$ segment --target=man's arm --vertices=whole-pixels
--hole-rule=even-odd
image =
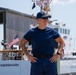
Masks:
[[[23,51],[26,56],[29,55],[29,54],[25,45],[28,41],[23,38],[22,37],[20,44],[21,47]]]
[[[32,62],[36,62],[36,59],[38,59],[29,54],[25,45],[28,41],[26,39],[22,38],[20,44],[20,45],[22,49],[22,50],[27,57],[29,61],[30,60]]]
[[[50,58],[50,60],[51,62],[56,62],[57,60],[60,57],[60,54],[64,46],[64,41],[61,36],[59,37],[57,39],[55,39],[56,42],[59,43],[60,45],[59,44],[58,53],[55,54],[52,58]],[[59,53],[59,54],[58,54]]]
[[[59,38],[55,39],[56,42],[60,44],[58,50],[59,53],[61,53],[65,44],[64,41],[61,36]]]

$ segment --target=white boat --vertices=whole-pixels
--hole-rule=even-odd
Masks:
[[[57,30],[63,38],[65,42],[64,52],[64,56],[60,59],[60,75],[76,75],[76,52],[75,48],[76,46],[75,41],[75,37],[71,36],[70,31],[70,29],[66,27],[66,24],[59,23],[55,23],[55,25],[48,25],[51,27]]]

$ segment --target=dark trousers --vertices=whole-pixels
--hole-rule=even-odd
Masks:
[[[53,63],[49,60],[50,58],[51,57],[47,58],[38,58],[38,59],[36,63],[31,63],[31,71],[30,75],[58,75],[57,72],[57,66],[55,62]]]

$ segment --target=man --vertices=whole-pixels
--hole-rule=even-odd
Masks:
[[[60,56],[60,54],[63,48],[64,44],[64,42],[62,38],[59,34],[59,33],[54,30],[54,29],[47,27],[48,18],[50,18],[52,17],[44,12],[39,12],[36,17],[37,21],[38,21],[38,25],[37,27],[30,30],[25,34],[21,40],[21,43],[20,44],[25,55],[27,56],[28,60],[30,60],[31,64],[31,71],[30,75],[43,75],[44,72],[46,75],[58,75],[57,72],[56,62],[57,60]],[[31,42],[32,46],[32,54],[34,55],[30,55],[28,52],[26,46],[25,48],[25,44],[28,42]],[[54,54],[54,45],[55,41],[59,43],[60,45],[56,54]]]

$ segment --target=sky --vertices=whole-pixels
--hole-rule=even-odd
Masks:
[[[71,34],[74,36],[76,36],[75,32],[76,28],[76,0],[52,0],[52,4],[51,2],[50,7],[51,11],[48,13],[51,14],[52,18],[51,17],[52,20],[57,19],[59,23],[67,24],[66,25],[67,27],[71,29]],[[36,6],[37,7],[32,10],[32,0],[0,0],[0,7],[8,8],[14,10],[24,13],[29,14],[35,14],[35,16],[38,11],[39,13],[39,8],[40,7]]]

